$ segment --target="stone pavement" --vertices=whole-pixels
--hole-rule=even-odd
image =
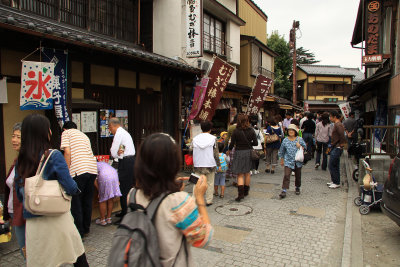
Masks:
[[[237,189],[228,184],[224,199],[215,198],[213,205],[208,208],[211,220],[215,230],[214,239],[206,249],[192,248],[192,253],[195,260],[196,266],[341,266],[346,208],[347,186],[334,190],[328,189],[325,183],[329,181],[329,172],[314,169],[312,161],[302,170],[302,184],[300,197],[294,194],[294,180],[286,198],[280,201],[278,197],[283,175],[282,167],[279,167],[274,175],[263,173],[252,176],[250,195],[243,201],[239,203],[233,201],[237,194]],[[91,233],[84,242],[90,266],[105,266],[112,237],[117,227],[113,226],[104,227],[93,225],[91,229]],[[23,266],[22,259],[14,244],[0,244],[0,266]],[[190,193],[193,187],[189,185],[185,188]],[[263,161],[260,165],[260,170],[264,169]],[[345,170],[341,175],[345,178]]]

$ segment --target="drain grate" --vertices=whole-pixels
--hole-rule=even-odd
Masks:
[[[223,215],[232,216],[243,216],[252,213],[253,209],[250,207],[245,205],[233,204],[229,204],[225,205],[222,205],[215,208],[216,212]]]

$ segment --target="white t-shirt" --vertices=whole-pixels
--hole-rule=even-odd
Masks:
[[[7,205],[8,205],[8,211],[9,213],[13,213],[13,187],[15,175],[15,167],[14,167],[11,172],[9,176],[7,178],[6,183],[9,188],[10,188],[10,193]]]

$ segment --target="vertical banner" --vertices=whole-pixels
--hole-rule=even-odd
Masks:
[[[201,57],[203,53],[202,38],[203,33],[202,28],[202,22],[203,24],[202,15],[202,0],[186,0],[186,33],[187,31],[186,46],[187,50],[186,55],[188,58],[197,57]]]
[[[383,1],[373,0],[364,1],[366,5],[365,28],[366,33],[365,42],[366,40],[365,56],[363,56],[363,63],[367,65],[370,64],[378,63],[382,62],[383,57],[382,56],[380,46],[381,10],[382,10],[381,5]]]
[[[338,104],[338,105],[341,111],[344,118],[345,119],[347,119],[349,116],[349,112],[350,114],[351,110],[349,102],[344,102],[346,103]]]
[[[209,81],[209,77],[203,77],[200,82],[196,84],[193,100],[193,101],[188,120],[192,120],[198,115],[203,103],[206,94],[207,86]]]
[[[209,81],[207,87],[206,95],[198,118],[203,121],[207,120],[211,121],[213,116],[214,116],[215,110],[230,79],[235,68],[216,56],[209,74]]]
[[[247,115],[256,114],[258,113],[260,109],[263,105],[265,97],[266,97],[270,90],[273,82],[273,80],[264,76],[260,74],[259,74],[256,79],[254,87],[250,96],[249,102],[246,113]]]
[[[50,63],[27,61],[23,61],[22,64],[21,79],[20,102],[20,110],[28,110],[51,109],[53,108],[53,104],[52,91],[54,83],[54,63]]]
[[[376,111],[374,125],[377,126],[383,126],[387,125],[387,120],[388,112],[387,101],[380,99],[377,102],[377,109]],[[374,132],[374,147],[373,149],[377,148],[381,149],[381,145],[383,141],[386,134],[386,129],[375,129]]]
[[[309,111],[309,104],[306,102],[304,102],[304,109],[305,113],[307,111]]]
[[[66,104],[67,94],[67,61],[68,55],[66,51],[62,51],[53,49],[43,48],[42,53],[45,55],[42,57],[44,61],[48,61],[55,64],[54,71],[55,77],[53,89],[53,96],[55,115],[61,128],[65,122],[70,120],[69,117]]]

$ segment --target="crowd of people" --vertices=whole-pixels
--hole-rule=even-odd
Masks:
[[[102,227],[112,224],[112,214],[115,200],[119,197],[121,210],[116,216],[121,218],[113,224],[119,224],[132,209],[131,202],[146,207],[162,195],[166,194],[153,220],[158,236],[160,260],[163,266],[172,266],[178,262],[182,264],[192,260],[186,246],[182,247],[179,240],[197,247],[205,246],[212,238],[213,231],[206,207],[212,205],[214,197],[224,198],[226,179],[232,179],[237,189],[236,201],[243,201],[250,193],[252,175],[258,175],[261,163],[265,160],[265,173],[275,174],[279,162],[283,169],[282,192],[278,195],[282,199],[287,196],[291,175],[295,176],[295,194],[299,195],[301,191],[301,172],[304,162],[298,159],[299,150],[315,155],[315,169],[329,170],[332,179],[327,185],[332,189],[340,187],[340,157],[347,142],[353,141],[356,128],[353,114],[342,124],[342,116],[334,111],[329,113],[316,114],[310,113],[295,115],[287,113],[284,120],[280,115],[273,116],[262,126],[258,117],[254,119],[244,114],[238,114],[227,129],[221,132],[219,137],[212,135],[213,125],[209,120],[201,122],[201,133],[194,137],[191,144],[193,156],[194,173],[199,177],[192,196],[183,191],[185,177],[178,177],[182,162],[181,150],[173,138],[167,134],[159,133],[146,137],[137,153],[132,138],[116,118],[109,119],[109,129],[114,136],[110,153],[119,166],[115,168],[108,163],[95,161],[89,138],[72,122],[67,122],[63,126],[59,149],[51,149],[51,133],[49,120],[42,115],[32,114],[14,126],[11,140],[13,148],[18,154],[5,180],[6,192],[3,221],[10,221],[14,228],[17,241],[28,266],[57,266],[68,263],[78,266],[88,266],[82,239],[90,233],[92,214],[92,201],[97,187],[100,217],[94,222]],[[72,196],[70,212],[55,216],[38,215],[28,211],[25,205],[25,180],[41,172],[44,180],[57,180],[67,194]],[[129,194],[134,187],[134,200]],[[54,253],[41,253],[44,251],[54,251]]]

